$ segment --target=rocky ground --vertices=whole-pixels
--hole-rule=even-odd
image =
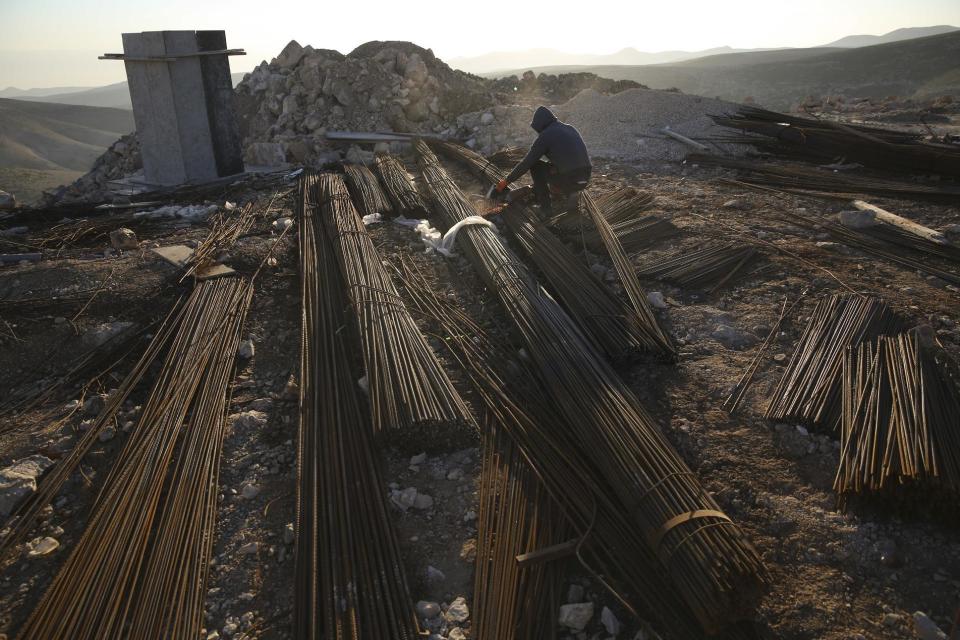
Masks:
[[[921,637],[914,629],[915,611],[947,630],[960,600],[960,533],[930,512],[905,516],[893,510],[838,512],[831,487],[838,456],[835,436],[810,433],[798,425],[768,423],[760,415],[817,295],[849,288],[882,296],[914,322],[930,324],[947,350],[960,357],[958,289],[864,255],[789,223],[792,211],[825,216],[843,208],[833,201],[733,189],[717,180],[723,172],[660,160],[635,164],[597,160],[595,191],[627,183],[657,195],[652,213],[671,219],[684,233],[634,258],[654,257],[716,237],[756,243],[765,255],[765,269],[714,296],[646,281],[667,302],[659,312],[681,350],[677,364],[640,363],[621,371],[681,453],[725,510],[750,534],[772,572],[771,588],[758,613],[761,633],[770,638],[842,640]],[[254,348],[238,361],[220,478],[221,498],[207,603],[207,638],[289,638],[291,621],[299,321],[296,237],[285,237],[274,253],[277,263],[259,276],[247,332]],[[0,386],[6,396],[59,371],[83,347],[121,324],[155,316],[178,290],[176,269],[146,250],[149,245],[198,242],[205,234],[204,224],[179,222],[152,228],[136,250],[116,252],[105,242],[67,252],[71,257],[0,269],[0,296],[15,298],[83,293],[74,306],[23,313],[12,307],[0,308]],[[434,441],[387,443],[381,448],[386,498],[391,501],[412,590],[426,627],[443,638],[468,637],[475,547],[479,442],[468,433]],[[82,532],[93,498],[126,436],[125,423],[135,421],[141,397],[135,396],[123,412],[123,424],[91,453],[51,507],[29,542],[0,568],[0,633],[12,637]],[[30,492],[31,477],[69,450],[93,408],[75,392],[19,418],[28,433],[0,438],[0,491]],[[464,259],[426,255],[414,232],[387,221],[369,228],[384,258],[410,257],[428,274],[433,286],[468,309],[493,335],[512,340],[503,314]],[[646,637],[607,593],[572,567],[557,611],[569,625],[560,638]],[[225,258],[243,273],[252,271],[276,241],[275,219],[292,215],[292,187],[283,185],[269,192],[242,194],[240,198],[271,205],[256,226]],[[784,302],[803,299],[774,340],[743,407],[732,417],[719,406],[777,319]],[[876,204],[936,228],[957,220],[957,208],[877,199]],[[446,361],[452,378],[469,402],[471,394],[460,371]],[[604,257],[587,256],[598,272],[611,267]],[[481,187],[456,172],[473,194]]]

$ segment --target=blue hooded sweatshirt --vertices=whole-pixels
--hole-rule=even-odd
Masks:
[[[585,143],[575,127],[559,121],[553,113],[545,106],[540,106],[536,109],[530,126],[539,134],[526,156],[511,172],[505,180],[513,182],[529,170],[541,157],[546,156],[549,161],[556,166],[560,174],[592,167]]]

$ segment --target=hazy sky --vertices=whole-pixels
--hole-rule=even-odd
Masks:
[[[565,2],[561,1],[429,0],[424,2],[300,0],[99,0],[0,0],[0,25],[4,25],[0,49],[0,86],[38,87],[100,85],[125,79],[122,63],[96,60],[99,53],[121,51],[121,32],[172,29],[226,29],[229,46],[247,49],[249,56],[230,58],[233,71],[247,71],[264,59],[273,58],[289,40],[345,52],[368,40],[409,40],[431,49],[443,59],[494,51],[547,47],[573,52],[610,53],[628,46],[645,51],[697,50],[726,45],[738,48],[815,46],[852,34],[882,34],[903,26],[960,25],[960,0],[740,0],[736,3],[707,0]]]

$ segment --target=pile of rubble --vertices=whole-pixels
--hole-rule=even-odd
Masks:
[[[58,202],[91,201],[100,201],[108,199],[107,182],[131,175],[142,168],[140,145],[135,132],[122,137],[108,148],[95,162],[91,170],[69,185],[63,185],[44,194],[43,205],[48,206]]]
[[[450,68],[428,50],[406,42],[372,42],[362,45],[345,56],[335,51],[302,47],[293,40],[272,63],[262,63],[237,86],[242,133],[246,141],[245,162],[254,165],[271,165],[282,156],[293,162],[314,162],[331,152],[323,136],[327,130],[383,131],[435,133],[451,131],[457,115],[492,106],[494,99],[485,80]]]

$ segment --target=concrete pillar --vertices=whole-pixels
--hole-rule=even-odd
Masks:
[[[241,141],[233,103],[234,97],[227,55],[196,56],[197,52],[226,50],[224,31],[164,31],[123,34],[124,59],[136,126],[140,141],[146,181],[151,184],[168,185],[202,182],[243,172]]]

